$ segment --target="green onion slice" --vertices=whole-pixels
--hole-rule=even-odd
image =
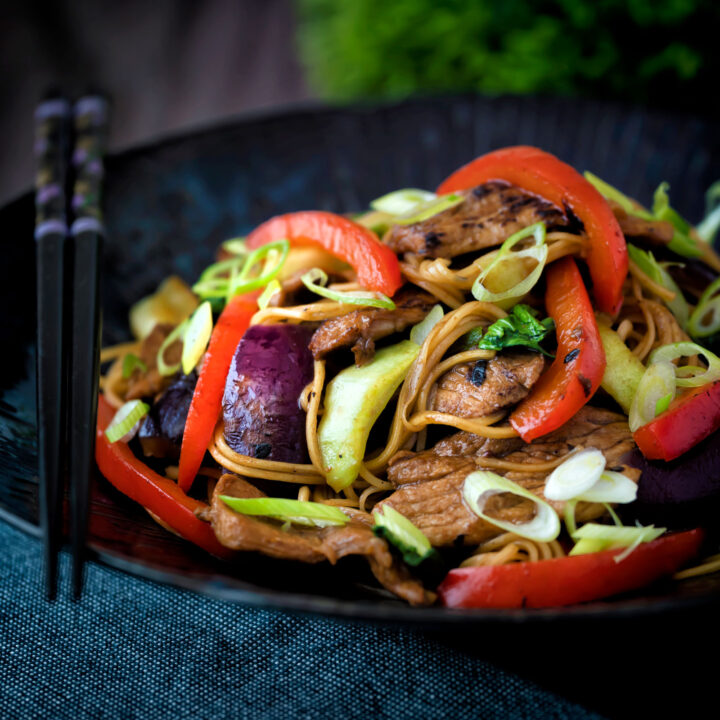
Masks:
[[[238,237],[226,241],[222,243],[222,249],[234,255],[247,255],[248,251],[246,245],[245,237]]]
[[[435,304],[426,317],[419,323],[412,327],[410,334],[410,340],[418,345],[422,345],[435,326],[444,316],[444,312],[440,304]]]
[[[676,383],[678,387],[697,387],[717,381],[720,377],[720,358],[712,352],[693,342],[678,342],[659,347],[651,354],[649,360],[651,364],[666,362],[671,363],[678,358],[699,355],[703,356],[708,365],[707,369],[697,367],[673,368],[676,375]],[[688,376],[691,371],[692,375]]]
[[[665,532],[667,528],[656,528],[652,525],[648,526],[628,526],[606,525],[594,523],[587,523],[571,534],[574,541],[591,541],[595,549],[587,550],[588,542],[583,545],[576,544],[569,554],[574,555],[583,554],[587,552],[596,552],[621,548],[627,548],[629,552],[622,553],[615,558],[616,562],[620,562],[641,543],[655,540]]]
[[[671,362],[663,360],[651,363],[642,376],[631,405],[628,422],[631,431],[635,432],[638,428],[652,421],[657,415],[658,403],[662,406],[665,398],[670,395],[670,402],[675,396],[678,383],[675,366]]]
[[[602,180],[589,171],[585,171],[584,176],[605,198],[613,201],[620,205],[626,213],[648,220],[655,220],[653,214],[638,205],[621,191]]]
[[[502,245],[491,262],[478,276],[472,286],[472,294],[478,301],[493,302],[504,308],[510,307],[518,299],[530,291],[538,281],[542,273],[548,254],[548,249],[545,243],[546,233],[545,223],[540,222],[527,227],[510,236]],[[496,281],[498,277],[502,279],[506,289],[500,292],[494,292],[485,287],[491,273]],[[513,251],[514,245],[531,236],[534,242],[525,249]],[[535,261],[535,267],[527,274],[524,267],[526,260]]]
[[[273,279],[266,287],[258,298],[257,302],[259,309],[265,309],[274,295],[282,291],[282,287],[280,283],[277,279]]]
[[[656,219],[663,220],[671,223],[675,230],[672,241],[668,244],[668,248],[680,255],[687,257],[698,257],[702,256],[702,250],[691,233],[692,229],[691,225],[670,206],[668,193],[669,183],[663,182],[658,187],[654,194],[652,211]]]
[[[211,303],[205,300],[196,310],[191,317],[184,335],[182,356],[181,363],[183,372],[186,376],[196,367],[206,349],[212,333],[213,325]]]
[[[420,189],[412,188],[398,190],[387,194],[370,202],[370,206],[373,210],[385,213],[391,215],[404,215],[411,212],[419,205],[436,199],[437,195],[432,192]]]
[[[301,276],[301,280],[307,289],[319,295],[337,302],[365,306],[376,307],[391,310],[396,308],[395,303],[388,297],[381,293],[368,294],[349,291],[342,291],[332,290],[325,287],[328,281],[328,276],[322,269],[315,267]]]
[[[647,252],[629,243],[627,247],[630,258],[655,282],[675,294],[673,300],[663,301],[673,314],[682,328],[686,328],[689,316],[689,307],[681,290],[665,267],[658,263],[651,252]]]
[[[563,462],[554,469],[547,479],[544,490],[545,497],[551,500],[562,501],[574,498],[586,491],[590,490],[600,479],[605,469],[606,461],[602,452],[595,448],[587,448],[571,455]]]
[[[615,471],[605,470],[593,486],[579,494],[575,499],[587,502],[602,503],[627,504],[635,501],[637,496],[637,484],[625,475]]]
[[[720,180],[711,185],[706,194],[706,216],[696,228],[697,233],[704,242],[712,243],[717,232],[720,227]]]
[[[127,379],[131,376],[134,370],[138,368],[143,372],[147,371],[147,366],[136,354],[129,353],[124,356],[122,364],[122,378]]]
[[[690,316],[687,326],[688,332],[694,337],[706,337],[711,335],[720,330],[720,293],[720,278],[716,278],[705,290],[702,294],[695,309]]]
[[[173,375],[181,368],[181,362],[174,365],[168,365],[165,361],[164,356],[167,349],[176,341],[183,337],[188,324],[188,319],[181,323],[167,336],[158,350],[156,362],[159,374],[165,377]]]
[[[105,431],[105,435],[110,443],[114,443],[118,441],[129,442],[137,432],[140,426],[141,421],[150,410],[150,406],[140,400],[132,400],[127,402],[118,409]]]
[[[424,221],[444,211],[454,207],[465,201],[465,196],[457,193],[452,193],[444,196],[438,196],[425,202],[420,203],[404,214],[393,217],[393,223],[401,225],[408,225]]]
[[[538,542],[549,542],[557,538],[560,532],[560,523],[558,515],[552,507],[542,499],[515,483],[490,471],[479,470],[467,475],[463,485],[463,499],[472,511],[477,515],[488,522],[504,530]],[[500,520],[485,513],[484,509],[488,500],[496,494],[508,493],[531,500],[535,506],[536,511],[534,517],[526,523],[516,524]]]
[[[268,517],[301,525],[318,527],[343,526],[349,522],[349,517],[336,507],[315,502],[278,498],[239,498],[221,495],[220,499],[233,510],[244,515]]]
[[[373,512],[375,523],[373,530],[377,536],[383,537],[400,550],[406,563],[411,566],[418,565],[436,552],[431,545],[427,537],[408,519],[388,505],[383,505]]]

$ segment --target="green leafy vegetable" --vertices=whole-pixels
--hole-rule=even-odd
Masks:
[[[508,316],[497,321],[488,327],[477,343],[479,349],[493,350],[497,351],[515,346],[522,346],[539,351],[550,357],[555,357],[543,349],[540,344],[555,327],[553,318],[546,318],[541,321],[537,319],[538,312],[525,304],[517,304]]]
[[[402,553],[404,561],[411,566],[416,566],[430,557],[437,554],[431,545],[427,537],[408,519],[388,505],[383,505],[373,512],[375,523],[373,530],[375,534],[385,539],[397,548]]]

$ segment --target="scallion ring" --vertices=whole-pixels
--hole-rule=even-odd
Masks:
[[[165,377],[173,375],[179,371],[181,367],[181,361],[173,365],[168,365],[164,358],[166,350],[175,342],[183,337],[188,324],[188,319],[181,323],[165,338],[158,351],[156,361],[157,368],[160,375]]]
[[[280,283],[277,279],[272,279],[258,298],[257,303],[260,310],[265,309],[274,295],[282,291],[282,287]]]
[[[621,548],[628,548],[629,552],[623,553],[616,558],[617,563],[621,561],[638,545],[643,542],[649,542],[658,538],[665,532],[667,528],[656,528],[652,525],[648,526],[628,526],[606,525],[595,523],[587,523],[571,534],[574,541],[590,541],[595,549],[591,550],[587,549],[588,543],[582,544],[578,542],[570,552],[571,556],[581,554]]]
[[[450,193],[450,194],[433,198],[425,202],[420,203],[415,206],[406,213],[401,215],[397,215],[393,217],[393,223],[401,225],[408,225],[422,222],[438,214],[454,207],[464,202],[466,198],[465,196],[457,193]]]
[[[547,502],[515,483],[490,471],[479,470],[469,474],[464,481],[462,493],[464,501],[477,516],[497,527],[525,538],[541,542],[549,542],[556,539],[560,532],[560,522],[557,513]],[[517,524],[506,522],[487,514],[484,508],[491,497],[503,493],[509,493],[530,500],[535,506],[535,513],[532,519],[527,522]]]
[[[412,211],[419,205],[436,199],[437,195],[432,192],[420,189],[412,188],[407,188],[391,192],[370,202],[370,206],[373,210],[395,216],[403,215]]]
[[[600,479],[605,469],[606,461],[602,452],[595,448],[586,448],[571,455],[553,470],[546,481],[544,492],[545,497],[551,500],[562,501],[574,498],[593,487]]]
[[[189,320],[183,339],[183,349],[181,362],[183,373],[187,375],[196,367],[207,347],[213,328],[212,311],[210,302],[204,301],[195,311]]]
[[[705,290],[702,294],[695,309],[690,316],[687,327],[688,332],[694,337],[700,338],[712,335],[720,330],[720,293],[720,278],[716,278]]]
[[[676,387],[679,383],[676,374],[675,366],[667,360],[663,360],[656,362],[652,362],[645,371],[639,383],[631,405],[628,421],[630,429],[633,433],[640,427],[652,421],[657,416],[658,404],[664,401],[670,395],[670,402],[675,397]]]
[[[300,525],[317,527],[342,526],[349,522],[349,517],[336,507],[309,501],[303,501],[281,498],[239,498],[221,495],[220,499],[233,510],[244,515],[267,517]]]
[[[128,353],[123,357],[122,366],[122,378],[128,380],[136,368],[140,369],[143,372],[147,371],[147,365],[136,355],[132,353]]]
[[[322,269],[315,267],[301,276],[301,280],[307,289],[314,293],[337,302],[365,306],[375,307],[394,311],[396,307],[393,301],[382,293],[377,293],[370,295],[360,292],[331,290],[325,286],[329,279],[327,274]]]
[[[511,235],[502,245],[488,266],[482,270],[474,282],[471,291],[476,300],[495,303],[506,309],[531,290],[539,280],[548,257],[548,248],[545,242],[546,228],[544,223],[536,223]],[[497,292],[492,291],[486,286],[491,275],[502,278],[502,283],[494,282],[504,286],[504,290]],[[533,244],[525,249],[513,251],[514,245],[529,237],[533,237]],[[528,274],[524,266],[526,260],[535,261],[535,266]]]
[[[128,442],[132,439],[139,429],[142,419],[146,416],[150,409],[149,405],[141,401],[136,399],[127,402],[118,409],[110,423],[105,430],[105,436],[110,443],[114,443],[119,441]]]
[[[690,357],[694,355],[700,355],[704,357],[708,365],[708,369],[697,368],[698,372],[691,376],[686,376],[687,370],[683,371],[683,367],[676,370],[676,383],[678,387],[697,387],[720,380],[720,358],[710,351],[695,343],[686,341],[674,343],[659,347],[651,354],[649,359],[651,364],[656,364],[662,362],[667,362],[671,363],[675,360],[682,357]]]

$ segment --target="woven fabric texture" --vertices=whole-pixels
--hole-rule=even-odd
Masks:
[[[40,718],[64,719],[249,718],[275,719],[356,718],[503,718],[584,720],[599,717],[485,662],[462,654],[414,630],[347,623],[327,619],[251,609],[135,579],[117,571],[92,564],[88,567],[86,593],[80,604],[66,599],[67,587],[52,604],[43,600],[41,543],[0,522],[3,557],[0,574],[0,717],[9,719]],[[70,559],[63,554],[60,571],[67,579]]]

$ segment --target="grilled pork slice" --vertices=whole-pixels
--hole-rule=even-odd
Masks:
[[[541,354],[532,352],[511,352],[501,354],[488,361],[482,360],[457,366],[440,377],[431,405],[434,410],[466,418],[479,418],[518,403],[528,395],[530,390],[542,374],[545,364],[544,358]]]
[[[519,439],[489,440],[463,432],[454,434],[431,449],[417,454],[406,453],[393,462],[388,470],[388,478],[398,489],[384,501],[406,517],[424,532],[434,546],[450,545],[460,541],[470,545],[478,544],[501,533],[497,527],[477,517],[465,504],[462,498],[462,486],[467,475],[480,467],[479,458],[489,456],[520,464],[546,462],[566,455],[575,448],[595,447],[604,453],[609,468],[622,472],[637,482],[640,472],[621,463],[622,456],[635,446],[624,416],[600,409],[585,407],[570,421],[556,431],[529,444]],[[491,510],[500,519],[510,522],[524,522],[531,519],[534,511],[532,503],[514,496],[498,495]],[[498,471],[503,475],[542,498],[547,472]],[[579,503],[577,518],[584,523],[604,513],[602,505]],[[561,512],[563,504],[550,501],[551,505]]]
[[[663,220],[647,220],[627,213],[620,205],[613,201],[609,201],[615,216],[622,231],[626,238],[646,244],[657,246],[664,246],[670,243],[674,235],[674,228],[671,223]]]
[[[499,245],[511,235],[521,229],[540,221],[545,222],[548,228],[566,227],[570,224],[568,219],[558,208],[544,200],[506,183],[493,181],[463,192],[466,197],[465,201],[424,221],[405,226],[395,225],[387,233],[382,240],[398,254],[409,253],[432,258],[442,257],[449,258]]]
[[[358,367],[373,359],[375,348],[375,341],[394,333],[403,331],[408,327],[422,321],[435,303],[434,299],[430,294],[412,287],[408,287],[401,290],[394,298],[396,310],[388,310],[377,308],[367,308],[354,311],[346,315],[324,321],[313,335],[309,347],[315,359],[321,359],[334,350],[345,347],[352,347]]]
[[[209,516],[215,533],[220,543],[233,550],[256,551],[272,557],[311,563],[321,562],[326,560],[333,564],[345,556],[354,555],[365,556],[375,577],[388,590],[413,605],[427,605],[434,600],[433,594],[426,591],[418,581],[411,577],[408,569],[392,555],[385,540],[375,536],[371,529],[372,521],[367,513],[353,512],[351,521],[343,527],[313,528],[301,528],[294,526],[287,530],[283,530],[280,523],[251,517],[234,512],[220,498],[220,494],[243,498],[264,497],[263,493],[246,481],[234,475],[226,474],[221,477],[214,489]]]

